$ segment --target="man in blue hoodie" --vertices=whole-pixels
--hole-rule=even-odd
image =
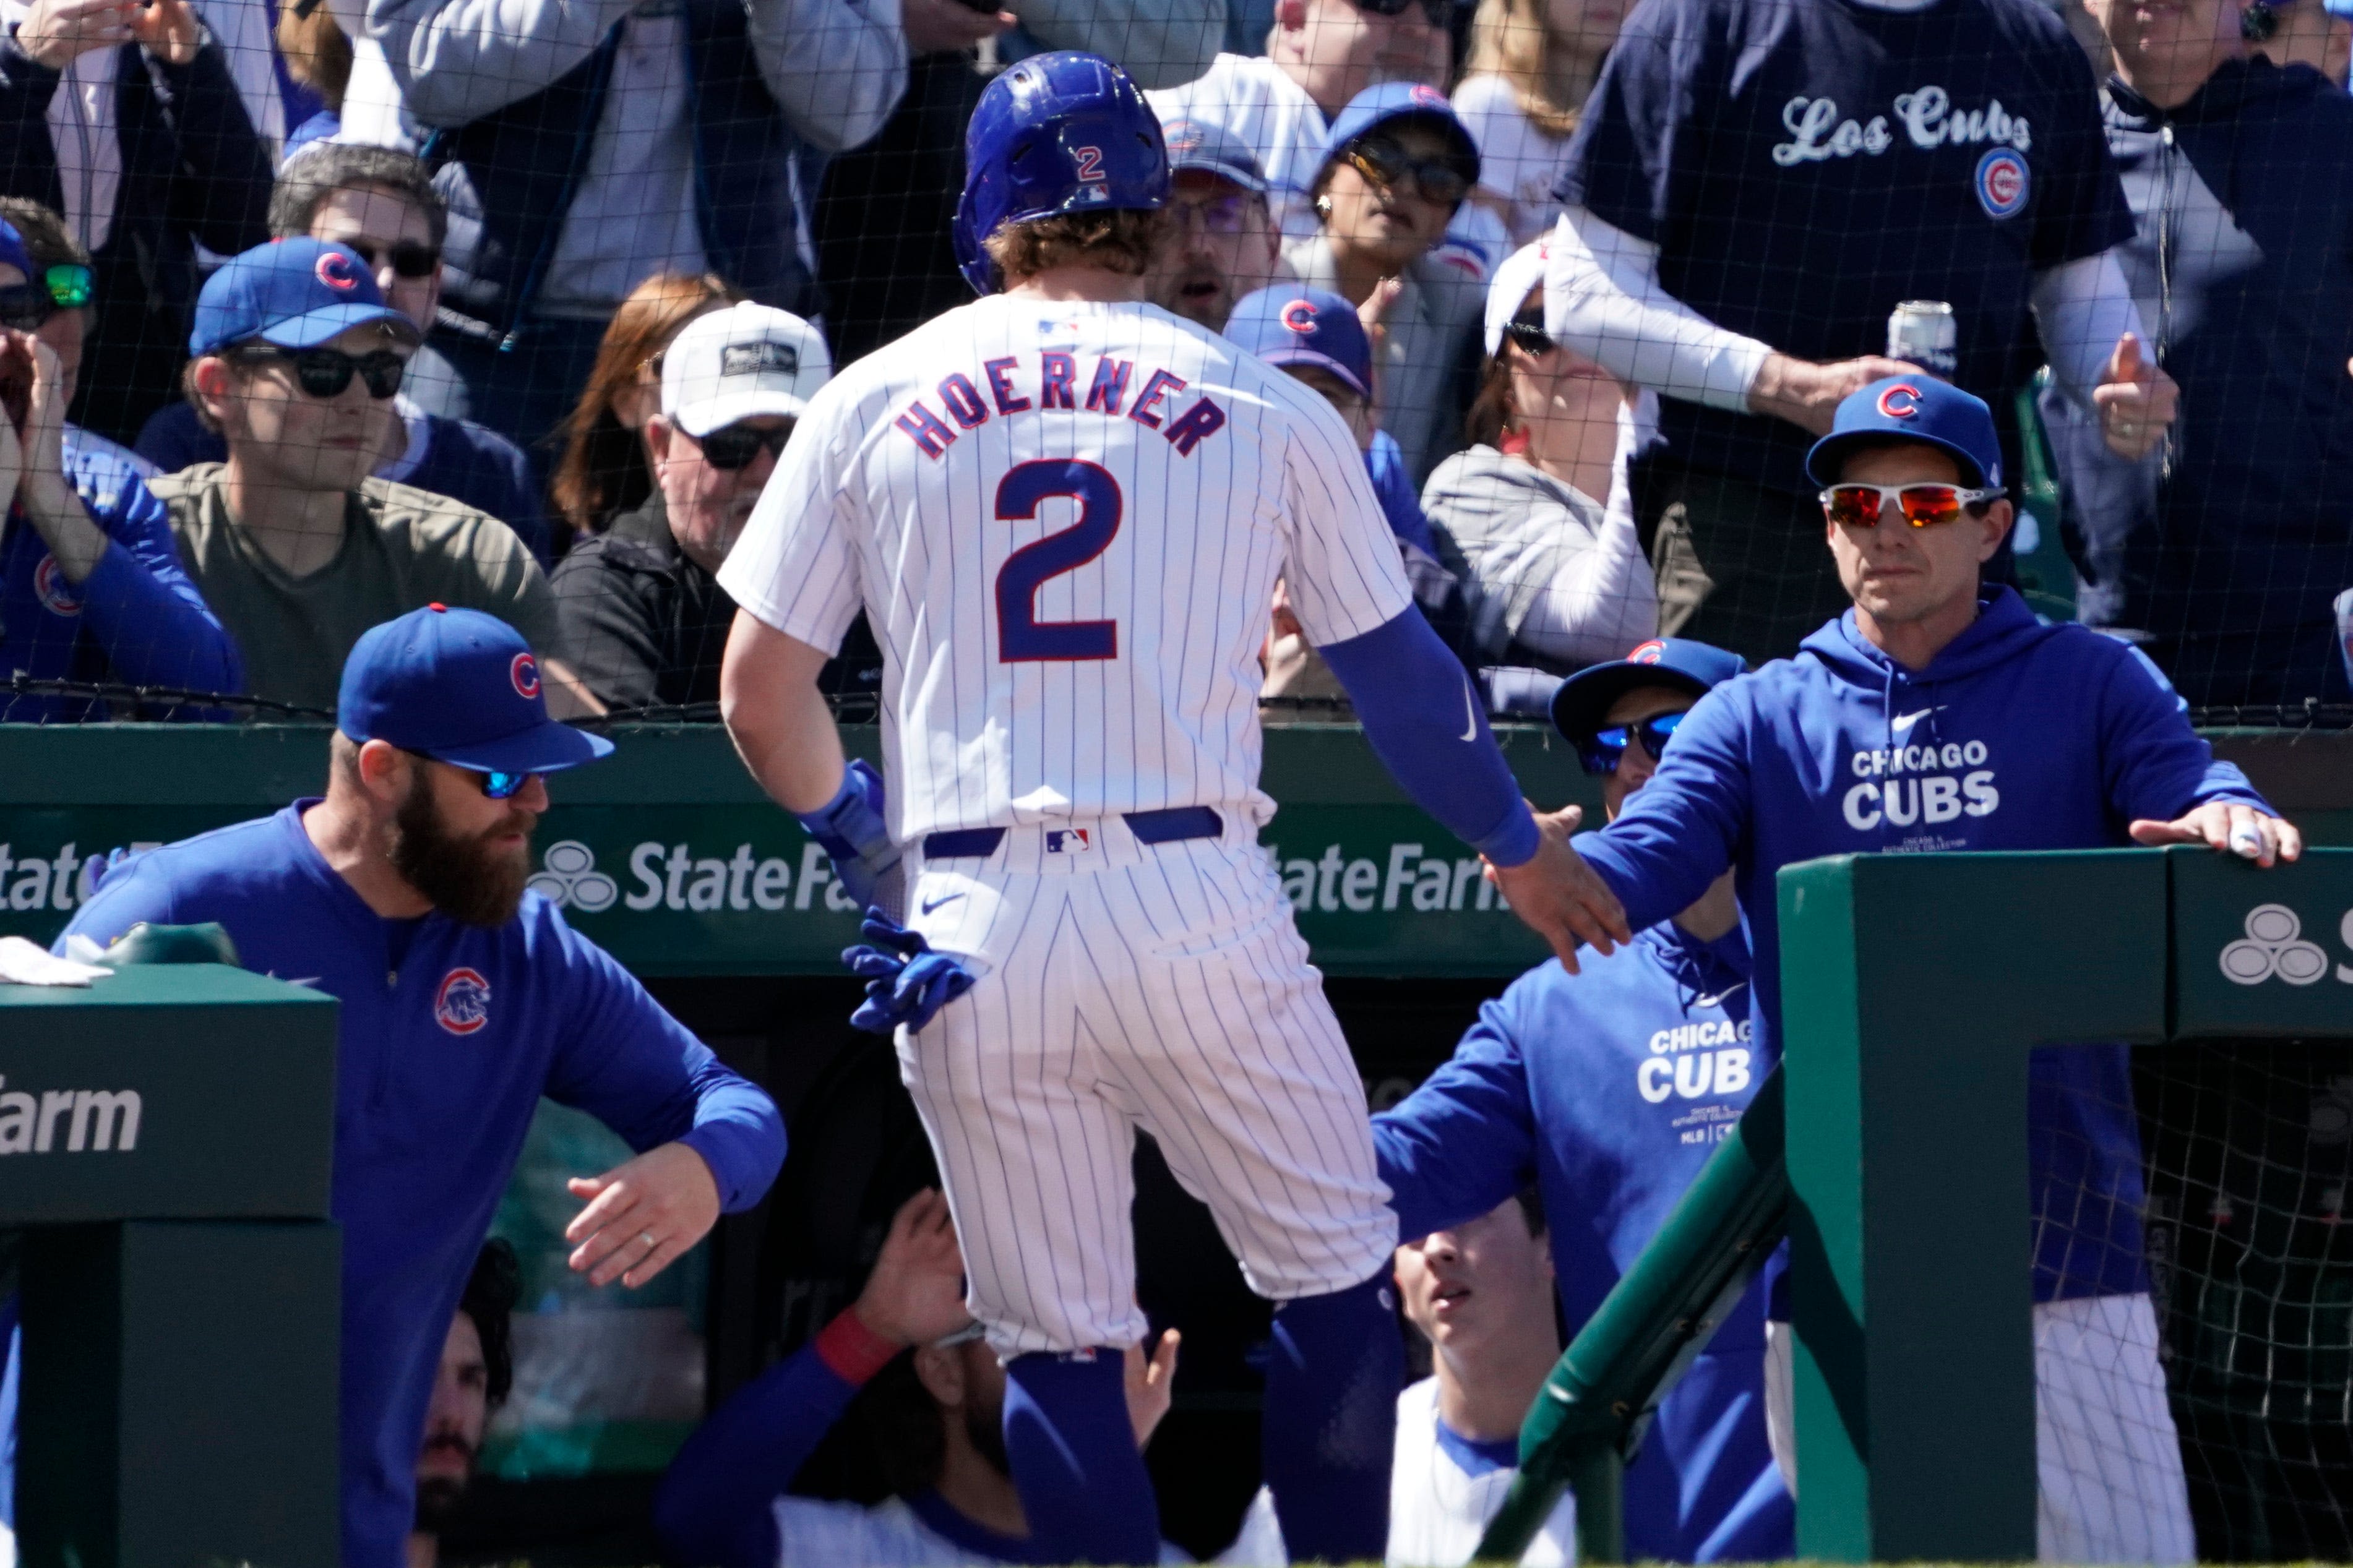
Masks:
[[[1853,608],[1804,640],[1799,656],[1715,689],[1692,709],[1651,782],[1614,822],[1577,844],[1598,879],[1591,909],[1638,928],[1687,905],[1730,868],[1755,951],[1757,1071],[1777,1061],[1779,1011],[1776,873],[1785,865],[1841,853],[2055,849],[2202,842],[2268,866],[2301,854],[2301,837],[2189,728],[2182,702],[2142,654],[2080,626],[2039,624],[2011,589],[1980,590],[1978,568],[1997,551],[2011,521],[1991,413],[1978,398],[1920,375],[1874,381],[1840,403],[1832,432],[1809,452],[1807,472],[1822,489],[1829,544]],[[2030,1106],[2043,1555],[2063,1561],[2187,1562],[2192,1551],[2178,1445],[2165,1402],[2139,1226],[2143,1191],[2126,1050],[2118,1046],[2039,1049],[2031,1062]]]
[[[1531,1180],[1542,1187],[1561,1310],[1573,1336],[1641,1253],[1752,1098],[1764,1071],[1756,1056],[1748,1005],[1749,954],[1727,870],[1685,908],[1573,976],[1549,959],[1487,1004],[1452,1058],[1401,1103],[1374,1119],[1377,1150],[1404,1238],[1417,1238],[1484,1213]],[[1625,1486],[1626,1545],[1635,1560],[1757,1562],[1794,1553],[1794,1510],[1768,1448],[1764,1392],[1765,1308],[1762,1284],[1750,1289],[1663,1405]],[[1601,775],[1605,809],[1614,820],[1650,782],[1694,702],[1744,669],[1737,655],[1682,638],[1642,642],[1623,659],[1592,666],[1564,682],[1553,700],[1553,719],[1588,772]]]
[[[339,1001],[332,1213],[343,1227],[342,1514],[344,1568],[401,1568],[414,1517],[417,1458],[441,1350],[467,1280],[542,1095],[596,1114],[638,1152],[614,1169],[568,1184],[585,1206],[567,1230],[572,1266],[596,1285],[641,1286],[701,1240],[720,1215],[757,1203],[781,1164],[786,1137],[775,1103],[718,1061],[615,962],[526,888],[531,832],[548,802],[542,775],[608,755],[612,744],[548,719],[536,659],[520,635],[491,615],[434,605],[369,629],[345,662],[326,797],[146,853],[111,873],[61,936],[111,942],[138,922],[221,922],[248,966],[331,994]]]

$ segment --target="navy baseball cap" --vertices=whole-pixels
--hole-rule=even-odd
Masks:
[[[205,355],[255,339],[295,350],[316,347],[353,326],[380,321],[409,342],[420,336],[407,315],[386,305],[370,267],[348,246],[300,237],[269,243],[237,255],[213,274],[201,291],[189,343],[191,355]]]
[[[1557,731],[1574,743],[1586,742],[1601,728],[1609,708],[1625,692],[1653,685],[1683,691],[1696,698],[1747,670],[1741,656],[1701,642],[1679,638],[1655,638],[1639,644],[1622,658],[1589,666],[1563,681],[1551,699],[1551,717]]]
[[[1231,131],[1215,122],[1187,117],[1166,121],[1163,129],[1172,174],[1190,171],[1210,174],[1249,192],[1264,194],[1269,184],[1251,148]]]
[[[29,255],[20,232],[4,218],[0,218],[0,264],[15,267],[24,274],[27,281],[39,283],[41,275]]]
[[[1371,347],[1355,307],[1340,295],[1319,289],[1293,286],[1260,289],[1240,300],[1227,323],[1224,336],[1264,362],[1277,366],[1312,365],[1329,370],[1360,395],[1370,400]]]
[[[1475,184],[1482,166],[1477,144],[1445,95],[1433,88],[1420,83],[1388,82],[1365,89],[1345,106],[1333,124],[1327,142],[1324,166],[1343,154],[1350,144],[1368,132],[1390,121],[1407,118],[1419,118],[1448,137],[1454,144],[1459,167],[1465,178]]]
[[[1835,411],[1833,430],[1812,446],[1806,459],[1806,475],[1819,487],[1836,485],[1844,458],[1856,447],[1884,443],[1890,438],[1919,442],[1948,452],[1961,466],[1963,482],[1971,489],[2002,487],[2000,447],[1988,404],[1975,395],[1923,373],[1876,380],[1845,397]]]
[[[555,772],[607,756],[613,742],[549,719],[543,700],[538,660],[520,633],[487,613],[434,604],[372,627],[361,636],[346,659],[339,691],[337,728],[353,742],[377,740],[453,764],[480,771],[518,773]]]

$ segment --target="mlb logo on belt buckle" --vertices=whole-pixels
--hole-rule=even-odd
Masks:
[[[1091,848],[1089,831],[1085,829],[1050,830],[1046,837],[1047,852],[1053,854],[1088,852]]]

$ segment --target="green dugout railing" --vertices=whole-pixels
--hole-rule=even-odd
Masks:
[[[1522,1432],[1522,1475],[1477,1552],[1482,1561],[1517,1561],[1565,1488],[1576,1491],[1581,1561],[1623,1562],[1620,1477],[1655,1407],[1786,1226],[1789,1243],[1800,1558],[1836,1562],[2025,1561],[2036,1555],[2036,1471],[2026,1110],[2028,1051],[2036,1045],[2257,1038],[2353,1041],[2353,851],[2324,848],[2268,872],[2200,848],[2157,851],[1842,857],[1786,868],[1779,878],[1785,1060],[1667,1224],[1561,1358]]]

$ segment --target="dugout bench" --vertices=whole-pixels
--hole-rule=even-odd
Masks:
[[[218,963],[130,963],[85,989],[0,984],[0,1226],[26,1226],[20,1275],[24,1347],[15,1524],[25,1568],[177,1568],[329,1564],[340,1559],[338,1483],[339,1232],[328,1210],[336,1067],[333,999]]]

